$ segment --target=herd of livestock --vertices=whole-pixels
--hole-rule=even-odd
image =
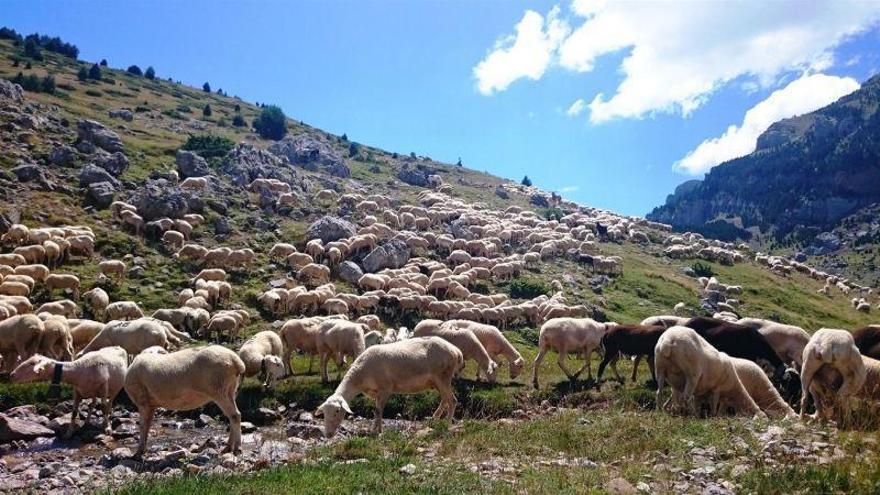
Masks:
[[[382,429],[382,411],[389,395],[437,389],[441,400],[434,416],[452,418],[457,405],[452,383],[470,360],[476,362],[476,377],[495,384],[502,359],[514,380],[527,368],[524,358],[501,331],[525,325],[540,327],[538,352],[531,369],[531,384],[539,388],[539,369],[548,352],[555,351],[559,368],[573,381],[585,371],[590,379],[592,353],[603,355],[596,376],[601,379],[607,365],[620,380],[617,362],[621,356],[634,357],[633,380],[644,358],[657,384],[657,405],[691,413],[795,416],[796,402],[803,417],[814,406],[817,417],[838,418],[847,413],[851,396],[880,401],[880,325],[854,331],[822,329],[812,334],[798,327],[755,318],[739,318],[732,298],[713,317],[655,316],[633,325],[595,322],[588,307],[568,301],[562,282],[552,281],[553,293],[525,301],[475,288],[511,279],[551,258],[566,257],[599,274],[615,276],[624,270],[622,258],[600,254],[602,242],[659,243],[669,257],[696,257],[729,264],[745,261],[748,248],[706,239],[696,234],[671,234],[668,226],[588,208],[570,208],[559,220],[548,220],[514,205],[501,212],[451,197],[448,185],[436,178],[436,190],[421,192],[418,205],[400,205],[392,198],[320,191],[314,200],[335,205],[342,216],[358,220],[357,231],[346,234],[332,228],[299,246],[283,242],[260,254],[249,248],[206,247],[193,241],[205,219],[199,214],[145,221],[133,205],[116,201],[111,207],[112,219],[171,255],[169,262],[198,267],[188,287],[177,288],[177,307],[157,309],[148,316],[137,301],[111,301],[103,286],[122,283],[129,269],[125,260],[100,260],[92,285],[84,293],[80,277],[64,272],[65,263],[92,263],[96,236],[89,226],[42,227],[12,226],[0,240],[0,355],[12,382],[53,381],[72,385],[74,402],[69,434],[76,431],[80,400],[102,401],[103,428],[108,429],[112,401],[123,388],[138,410],[141,425],[137,456],[143,454],[156,408],[188,410],[214,402],[231,422],[227,451],[240,450],[242,419],[235,400],[242,378],[257,376],[267,388],[290,374],[293,352],[319,357],[322,380],[328,381],[328,362],[334,361],[342,381],[319,408],[328,438],[334,434],[358,393],[375,399],[377,432]],[[284,284],[267,289],[257,297],[261,317],[233,303],[234,290],[226,271],[251,267],[260,258],[290,269]],[[869,312],[874,291],[792,260],[758,253],[753,259],[783,277],[795,270],[826,282],[824,291],[858,292],[858,309]],[[197,339],[237,343],[240,331],[263,316],[278,321],[274,329],[257,331],[234,351],[223,345],[193,346]],[[259,178],[250,188],[283,197],[285,184]],[[381,326],[404,316],[420,320],[412,329]],[[581,369],[572,372],[565,362],[572,354],[585,360]],[[703,280],[703,290],[720,290],[716,280]],[[673,391],[668,400],[660,400],[667,386]],[[53,299],[60,290],[70,298]]]

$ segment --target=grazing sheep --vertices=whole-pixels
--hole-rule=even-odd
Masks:
[[[876,359],[880,359],[880,325],[870,325],[853,331],[854,341],[861,354]]]
[[[112,321],[106,324],[102,330],[94,337],[78,355],[82,355],[88,352],[111,346],[122,346],[132,357],[148,347],[159,346],[167,349],[170,341],[179,344],[179,340],[173,336],[169,339],[169,334],[160,320],[143,318],[130,321]]]
[[[33,265],[21,265],[14,267],[13,272],[15,274],[26,275],[32,278],[36,281],[44,282],[50,273],[50,269],[46,266],[41,264],[35,264]]]
[[[764,371],[757,364],[752,361],[740,358],[731,357],[738,377],[748,393],[761,410],[770,417],[796,417],[795,411],[783,399]]]
[[[79,293],[80,281],[77,276],[69,274],[49,274],[44,282],[47,292],[51,294],[55,289],[68,289],[72,291],[74,299],[79,299]]]
[[[64,359],[69,360],[73,359],[74,354],[72,337],[69,330],[69,326],[66,317],[46,313],[40,316],[43,321],[44,327],[38,348],[38,352],[44,355],[57,359]]]
[[[169,230],[164,232],[162,236],[162,243],[170,249],[176,249],[180,250],[183,248],[185,241],[185,236],[181,233],[175,230]]]
[[[137,303],[132,301],[118,301],[110,304],[104,310],[104,321],[117,320],[132,320],[141,318],[145,315]]]
[[[99,262],[98,266],[101,273],[108,277],[112,276],[119,280],[124,278],[126,268],[126,264],[119,260],[107,260]]]
[[[226,271],[218,268],[212,269],[204,269],[199,272],[190,282],[195,283],[199,280],[212,281],[225,281],[227,276]]]
[[[801,374],[802,391],[801,406],[801,418],[806,417],[808,393],[812,394],[817,407],[816,418],[825,415],[828,411],[822,411],[823,405],[828,406],[820,399],[818,389],[811,387],[814,376],[824,367],[833,368],[843,377],[841,383],[835,394],[834,401],[842,410],[845,416],[849,411],[849,398],[862,387],[866,378],[866,372],[863,361],[852,335],[845,330],[822,328],[813,335],[803,351],[803,364]]]
[[[27,275],[19,274],[11,274],[2,279],[3,283],[16,282],[27,286],[29,291],[33,291],[36,282],[33,278]],[[14,294],[8,294],[11,295],[16,295]]]
[[[41,355],[34,355],[19,365],[12,373],[10,379],[12,383],[26,383],[48,381],[71,384],[73,388],[73,404],[70,423],[66,436],[71,437],[76,429],[80,400],[92,398],[92,409],[95,408],[97,400],[101,399],[103,412],[102,417],[102,427],[106,434],[110,433],[110,414],[113,401],[123,387],[128,363],[127,355],[124,349],[115,346],[105,348],[86,354],[74,361],[57,361]]]
[[[672,315],[662,315],[658,316],[653,316],[646,318],[640,322],[640,326],[662,326],[665,328],[670,328],[674,326],[682,326],[690,320],[690,317],[683,317]]]
[[[343,320],[327,320],[320,325],[320,329],[316,336],[316,345],[320,358],[321,373],[323,382],[329,381],[327,370],[328,359],[333,355],[337,368],[338,377],[341,377],[341,372],[345,357],[357,358],[365,350],[364,334],[370,329],[365,325]]]
[[[150,317],[170,323],[175,329],[187,332],[191,335],[195,335],[200,334],[202,330],[208,323],[210,316],[206,310],[186,307],[171,309],[161,309],[154,312]]]
[[[110,303],[108,294],[101,287],[95,287],[83,294],[83,301],[85,306],[90,309],[92,315],[97,318],[104,318],[107,307]]]
[[[275,243],[267,255],[272,259],[283,258],[287,258],[291,254],[297,252],[296,247],[291,244],[285,243]]]
[[[465,320],[451,320],[443,323],[442,327],[465,328],[471,331],[477,338],[486,350],[487,353],[492,360],[497,362],[497,356],[502,355],[507,359],[509,367],[509,376],[511,380],[515,379],[521,373],[524,366],[524,360],[521,355],[499,330],[498,328],[492,325],[483,324]],[[490,382],[494,382],[495,377],[488,377]]]
[[[665,332],[666,327],[659,325],[650,326],[636,325],[616,325],[610,327],[602,339],[602,347],[604,347],[604,356],[597,373],[597,379],[601,381],[606,365],[610,364],[615,376],[619,381],[623,381],[616,367],[617,359],[622,354],[636,357],[633,367],[631,380],[635,382],[640,361],[644,355],[647,359],[648,365],[653,380],[656,381],[654,361],[654,349],[660,336]]]
[[[792,325],[788,325],[766,320],[754,318],[744,318],[737,321],[738,324],[757,328],[760,333],[767,341],[779,357],[787,364],[795,363],[797,368],[800,369],[803,363],[803,350],[811,336],[802,328]]]
[[[689,320],[684,326],[691,328],[718,350],[726,353],[730,356],[748,359],[753,361],[764,360],[776,369],[785,365],[782,360],[768,341],[756,328],[742,325],[714,318],[698,317]]]
[[[822,402],[817,402],[817,413],[821,408],[827,415],[833,411],[830,406],[835,405],[836,391],[841,388],[843,380],[841,374],[832,368],[825,366],[815,375],[812,388],[816,393],[815,397]],[[865,383],[852,394],[856,397],[872,401],[880,401],[880,361],[863,355],[862,359],[865,370]]]
[[[68,320],[73,346],[76,351],[80,350],[86,346],[103,328],[105,323],[98,321],[83,319],[77,320]]]
[[[498,365],[489,355],[485,348],[472,330],[466,328],[444,327],[442,321],[427,319],[421,321],[413,330],[413,337],[439,336],[456,346],[463,354],[466,361],[473,359],[477,364],[477,378],[482,374],[486,376],[489,382],[495,382]]]
[[[38,308],[35,312],[36,314],[45,313],[62,316],[69,318],[77,318],[79,311],[76,305],[73,301],[66,299],[63,300],[45,303]]]
[[[137,406],[140,420],[140,433],[136,457],[141,457],[145,451],[148,434],[156,409],[160,407],[175,410],[189,410],[201,407],[213,401],[230,421],[230,433],[224,452],[239,452],[241,442],[241,415],[235,403],[236,394],[245,371],[244,362],[232,351],[220,346],[208,346],[203,348],[187,349],[167,354],[148,353],[137,356],[129,367],[125,378],[124,387],[132,402]]]
[[[11,372],[19,360],[25,360],[35,353],[39,346],[44,330],[44,322],[34,314],[22,314],[13,316],[0,322],[0,356],[2,354],[4,371]]]
[[[189,177],[180,182],[179,187],[183,189],[187,189],[200,190],[204,189],[208,186],[208,182],[207,177]]]
[[[11,281],[5,281],[5,279],[0,285],[0,295],[29,297],[31,290],[25,283]]]
[[[282,356],[284,352],[282,340],[274,331],[261,331],[246,341],[241,347],[238,354],[245,366],[245,377],[258,375],[264,387],[272,387],[275,381],[283,376],[285,371]]]
[[[465,360],[460,350],[443,339],[436,337],[410,339],[385,345],[370,347],[356,358],[335,391],[318,409],[316,415],[324,417],[324,435],[328,438],[333,436],[347,413],[352,414],[348,403],[361,392],[375,400],[375,418],[373,431],[379,434],[382,430],[382,416],[385,404],[390,395],[397,393],[413,394],[432,389],[437,390],[441,398],[440,405],[434,413],[434,418],[446,417],[452,421],[457,402],[451,384],[452,379],[463,369]]]
[[[309,355],[309,373],[312,369],[314,356],[318,354],[317,338],[322,320],[317,318],[290,319],[282,325],[278,332],[284,344],[284,354],[283,358],[287,374],[292,374],[292,370],[290,366],[291,355],[293,351],[298,350]]]
[[[535,359],[532,377],[533,388],[538,388],[538,369],[548,351],[552,349],[558,353],[557,363],[562,370],[570,380],[576,380],[585,369],[588,373],[588,378],[591,378],[590,362],[592,353],[598,348],[609,325],[600,323],[588,318],[572,318],[567,317],[550,319],[541,326],[539,337],[539,352]],[[569,353],[581,354],[585,360],[584,366],[572,374],[565,365],[565,361]]]
[[[710,414],[717,415],[723,402],[732,405],[738,413],[762,415],[761,410],[750,396],[737,375],[736,369],[733,362],[728,355],[717,350],[691,328],[676,326],[665,331],[659,338],[655,351],[655,362],[658,387],[656,397],[656,408],[660,408],[660,397],[665,384],[669,384],[673,390],[671,399],[687,413],[696,414],[696,397],[709,396]]]

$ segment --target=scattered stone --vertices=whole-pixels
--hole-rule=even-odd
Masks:
[[[338,217],[332,216],[325,216],[310,224],[306,232],[306,239],[320,239],[325,243],[336,241],[343,238],[355,235],[357,228],[353,223]]]
[[[363,268],[366,272],[373,273],[386,268],[400,268],[409,260],[411,253],[409,246],[404,241],[397,239],[393,239],[377,247],[366,256],[363,261]]]
[[[86,164],[82,169],[79,175],[79,179],[80,187],[87,187],[93,183],[102,182],[108,182],[116,188],[122,187],[120,183],[117,179],[104,169],[92,164]]]
[[[200,177],[208,175],[210,171],[206,160],[195,152],[180,149],[176,152],[175,159],[178,172],[181,178],[194,177]]]
[[[415,465],[411,463],[401,467],[399,470],[402,474],[410,475],[415,474],[415,473],[417,469]]]
[[[629,482],[623,478],[617,477],[609,481],[606,487],[609,493],[620,495],[634,495],[638,493],[636,488]]]
[[[130,164],[128,158],[121,152],[110,153],[98,152],[92,158],[92,162],[96,165],[102,168],[115,177],[117,177],[127,170]]]
[[[114,200],[117,191],[113,184],[107,181],[102,181],[89,184],[87,192],[87,196],[90,202],[100,209],[108,208]]]
[[[112,109],[108,110],[108,116],[111,118],[115,118],[130,122],[133,120],[133,113],[130,109],[124,108],[119,109]]]
[[[350,169],[345,165],[343,157],[322,138],[316,135],[307,133],[287,137],[270,145],[268,151],[275,155],[285,157],[290,163],[312,171],[322,171],[334,176],[346,178],[350,176]]]
[[[339,276],[344,280],[352,284],[356,284],[358,281],[364,274],[363,270],[355,263],[351,261],[345,261],[340,263],[338,268]]]
[[[49,162],[55,166],[68,167],[74,165],[77,159],[77,151],[72,147],[68,145],[60,145],[53,148],[53,149],[49,156]]]
[[[11,170],[12,172],[20,182],[30,182],[34,181],[41,182],[45,182],[46,180],[43,170],[39,165],[28,162],[21,162]]]
[[[0,443],[6,443],[18,440],[29,440],[40,437],[46,437],[55,435],[54,431],[34,421],[12,417],[6,414],[0,413]]]
[[[123,144],[121,139],[118,134],[108,129],[102,124],[93,120],[83,119],[78,122],[77,127],[78,135],[80,141],[90,143],[111,153],[119,152],[123,151]]]

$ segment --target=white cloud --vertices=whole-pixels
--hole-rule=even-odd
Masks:
[[[566,115],[571,116],[577,116],[581,114],[586,108],[586,103],[583,99],[579,99],[572,103],[572,104],[566,111]]]
[[[826,70],[833,62],[833,49],[844,40],[872,26],[880,19],[880,3],[855,0],[773,1],[718,2],[706,1],[687,2],[647,1],[637,2],[574,0],[571,7],[572,15],[584,21],[563,20],[557,6],[552,9],[546,21],[536,12],[528,11],[516,28],[517,34],[499,41],[494,49],[474,70],[480,91],[485,94],[502,91],[519,78],[540,79],[548,68],[554,66],[577,72],[591,72],[600,57],[615,53],[621,54],[620,72],[623,78],[612,94],[597,94],[588,106],[592,123],[599,123],[619,118],[641,118],[660,112],[688,115],[707,101],[716,90],[734,80],[752,80],[763,88],[775,87],[785,73]],[[569,33],[568,24],[578,26]]]
[[[493,51],[472,70],[477,80],[477,87],[481,94],[487,95],[506,90],[509,85],[518,79],[525,77],[535,80],[540,79],[549,65],[558,45],[570,31],[567,23],[559,19],[559,7],[554,7],[545,18],[533,10],[527,10],[515,28],[516,34],[501,38],[496,41]]]
[[[565,186],[559,189],[560,194],[561,193],[568,193],[575,192],[579,190],[579,186]]]
[[[805,75],[773,93],[746,112],[743,121],[739,126],[731,125],[721,136],[704,141],[674,165],[675,170],[694,175],[698,175],[725,161],[745,155],[755,150],[757,139],[770,125],[782,119],[804,114],[821,108],[858,89],[860,84],[852,78],[831,76],[822,74]]]

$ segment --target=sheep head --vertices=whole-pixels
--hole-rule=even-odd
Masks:
[[[514,379],[519,376],[522,371],[524,367],[524,361],[522,357],[520,357],[510,362],[510,366],[509,370],[510,374],[510,379]]]
[[[340,395],[334,394],[327,399],[316,411],[315,416],[319,417],[324,416],[324,433],[326,438],[330,438],[335,435],[338,428],[346,414],[353,414],[346,400]]]
[[[10,376],[11,383],[26,383],[49,380],[54,368],[55,361],[42,355],[37,354],[32,356],[20,364],[15,368]]]
[[[285,372],[285,368],[282,360],[280,357],[273,355],[267,355],[269,356],[264,356],[261,365],[261,374],[264,381],[263,386],[267,388],[273,387],[276,380],[282,378]]]

